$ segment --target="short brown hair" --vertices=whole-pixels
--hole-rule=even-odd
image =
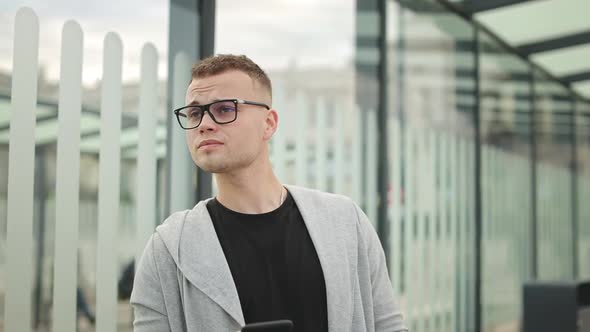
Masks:
[[[257,82],[267,89],[272,98],[272,89],[271,82],[267,74],[253,61],[244,55],[219,54],[204,59],[194,64],[191,71],[192,79],[194,79],[211,76],[223,73],[231,70],[235,70],[243,72],[256,82]]]

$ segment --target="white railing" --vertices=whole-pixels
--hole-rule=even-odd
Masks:
[[[9,157],[9,177],[7,209],[7,240],[5,272],[4,331],[31,331],[31,297],[33,282],[33,177],[37,96],[38,44],[39,24],[35,12],[25,7],[16,14],[13,62],[13,79],[10,116]],[[81,96],[82,86],[83,34],[77,22],[69,21],[64,26],[62,36],[58,133],[55,193],[55,250],[54,261],[52,330],[57,331],[76,331],[76,297],[78,257],[78,235],[80,215],[86,211],[79,211],[80,129]],[[96,277],[96,293],[97,331],[115,331],[117,327],[117,284],[118,274],[117,239],[120,217],[119,182],[121,150],[122,62],[123,45],[116,33],[109,33],[105,39],[100,114],[100,149]],[[136,243],[132,250],[136,253],[143,247],[155,223],[155,177],[156,153],[155,143],[157,98],[157,56],[155,48],[148,44],[143,48],[139,110],[138,171],[136,229],[134,239]]]

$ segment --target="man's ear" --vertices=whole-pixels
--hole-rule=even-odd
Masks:
[[[272,110],[268,111],[267,116],[265,122],[265,129],[263,139],[266,140],[270,140],[276,131],[278,127],[278,112],[274,109],[270,109]]]

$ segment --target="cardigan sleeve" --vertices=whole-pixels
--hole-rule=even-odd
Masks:
[[[394,295],[393,289],[390,281],[386,263],[385,255],[378,236],[375,230],[365,214],[355,203],[355,206],[360,225],[360,231],[367,250],[366,255],[369,261],[370,276],[373,304],[373,312],[376,332],[399,332],[408,331],[404,323],[402,313],[398,302]]]
[[[134,332],[163,332],[171,330],[168,319],[165,304],[162,287],[159,276],[157,264],[154,255],[154,239],[158,234],[154,234],[149,240],[145,248],[135,273],[133,289],[130,300],[134,313]]]

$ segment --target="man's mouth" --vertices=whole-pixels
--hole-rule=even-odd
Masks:
[[[223,145],[224,144],[220,141],[214,140],[203,140],[205,141],[201,141],[198,146],[198,149],[207,148],[211,148]]]

